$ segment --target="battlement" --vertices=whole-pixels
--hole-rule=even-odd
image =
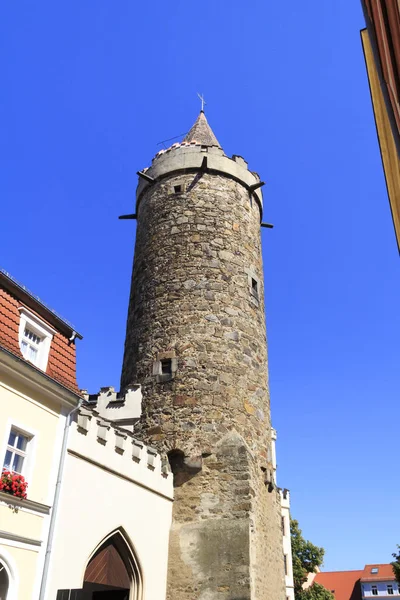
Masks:
[[[135,424],[140,417],[141,413],[142,394],[140,385],[132,385],[127,387],[124,393],[116,393],[113,387],[102,387],[99,393],[90,395],[84,390],[80,390],[89,407],[98,415],[113,422],[117,426],[128,430],[132,432]]]
[[[100,467],[163,495],[172,498],[173,494],[172,476],[167,457],[162,456],[153,448],[136,439],[131,432],[118,426],[112,421],[103,417],[97,410],[87,407],[81,407],[76,415],[75,420],[71,425],[68,452],[92,463],[96,464]]]
[[[261,183],[258,173],[248,170],[248,164],[240,155],[234,155],[230,159],[219,146],[206,146],[196,141],[186,142],[176,143],[167,149],[160,150],[153,159],[150,167],[142,170],[146,177],[140,177],[137,189],[136,200],[136,209],[144,191],[155,182],[170,175],[181,172],[201,171],[224,175],[237,181],[249,190],[255,197],[262,213],[263,202],[261,188],[251,189]]]
[[[282,508],[285,508],[290,509],[290,494],[289,490],[285,488],[286,489],[279,489],[279,492],[281,500],[281,504]]]

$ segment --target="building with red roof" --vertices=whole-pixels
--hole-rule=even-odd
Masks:
[[[370,564],[365,566],[363,570],[340,571],[328,572],[319,572],[313,575],[306,584],[306,588],[316,583],[324,587],[333,593],[335,600],[362,600],[375,597],[382,598],[392,598],[400,595],[400,588],[395,579],[391,564]]]
[[[313,583],[318,583],[333,593],[335,600],[361,600],[360,585],[360,578],[363,573],[363,570],[353,570],[349,571],[321,572],[316,574]]]
[[[76,373],[76,340],[81,338],[74,327],[5,271],[0,271],[0,461],[0,600],[56,600],[103,597],[114,598],[138,598],[165,599],[169,535],[171,521],[173,493],[172,475],[160,454],[134,438],[132,428],[141,414],[141,385],[134,385],[117,394],[112,387],[102,388],[98,395],[89,395],[78,388]]]
[[[400,595],[400,588],[395,579],[392,566],[389,564],[370,564],[365,566],[365,567],[360,580],[361,584],[362,598],[371,598],[375,597],[384,598],[390,598]]]

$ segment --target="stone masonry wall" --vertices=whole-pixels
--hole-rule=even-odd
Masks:
[[[135,255],[121,386],[140,382],[143,394],[142,415],[134,434],[159,449],[170,453],[175,482],[174,522],[171,535],[168,597],[172,600],[282,600],[284,596],[283,561],[279,496],[269,483],[272,474],[266,334],[265,330],[259,206],[240,183],[223,176],[209,173],[188,173],[169,176],[145,190],[139,205]]]

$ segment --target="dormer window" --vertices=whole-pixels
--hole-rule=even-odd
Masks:
[[[44,371],[46,370],[51,342],[54,334],[57,332],[44,322],[32,312],[25,307],[19,307],[20,316],[19,339],[19,343],[22,355],[25,359]]]
[[[38,359],[40,347],[42,340],[40,336],[39,336],[27,327],[25,327],[21,342],[21,351],[25,359],[35,364],[36,364]]]

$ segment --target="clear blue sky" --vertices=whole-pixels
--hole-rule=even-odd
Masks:
[[[5,268],[74,324],[85,337],[78,345],[78,384],[94,393],[102,386],[119,384],[136,223],[117,221],[118,215],[133,212],[137,169],[148,166],[161,141],[189,130],[200,109],[196,91],[205,93],[207,117],[226,152],[242,154],[265,181],[265,219],[275,224],[275,230],[263,230],[263,238],[273,422],[278,431],[279,484],[292,490],[292,515],[299,520],[305,536],[326,548],[325,570],[356,569],[369,562],[388,562],[400,537],[398,457],[399,421],[400,265],[383,176],[359,34],[364,22],[358,0],[290,0],[286,3],[259,0],[139,1],[74,0],[66,1],[2,2],[0,16],[1,95],[0,188],[2,202],[1,261]]]

